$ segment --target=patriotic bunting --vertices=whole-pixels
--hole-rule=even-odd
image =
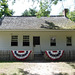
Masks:
[[[50,59],[55,60],[60,58],[60,56],[61,58],[64,52],[63,50],[59,50],[51,51],[53,50],[49,51],[45,51],[46,54]]]
[[[16,59],[23,60],[27,58],[30,54],[32,51],[19,50],[13,50],[11,51],[13,55]]]

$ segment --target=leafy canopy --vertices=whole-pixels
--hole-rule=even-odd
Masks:
[[[75,22],[75,10],[73,11],[68,13],[67,16],[69,19]]]
[[[75,22],[75,10],[70,12],[70,11],[71,10],[67,9],[66,17],[70,19],[70,20]],[[58,13],[61,15],[63,15],[63,12]]]
[[[48,2],[40,2],[40,7],[39,5],[40,9],[36,14],[37,17],[48,16],[49,16],[50,12],[50,8],[48,4]]]
[[[41,16],[49,16],[51,10],[51,6],[52,4],[57,4],[58,3],[58,1],[62,1],[62,0],[32,0],[33,3],[35,3],[37,1],[38,3],[40,3],[40,6],[39,7],[40,7],[40,10],[36,13],[36,11],[34,9],[29,9],[29,11],[27,10],[24,11],[25,14],[22,14],[24,16],[26,14],[26,15],[29,15],[29,16],[35,16],[35,15],[39,17],[41,17]],[[10,1],[10,0],[0,0],[0,17],[2,17],[2,16],[12,16],[14,13],[13,10],[11,10],[8,8],[8,4],[7,3],[8,1]],[[12,3],[15,3],[17,0],[11,0],[12,1]],[[31,0],[23,0],[23,1],[31,1]],[[19,1],[19,0],[18,0]],[[36,14],[35,13],[36,13]]]
[[[26,10],[22,13],[22,16],[37,16],[37,17],[42,17],[42,16],[49,16],[51,9],[52,4],[55,4],[56,5],[58,3],[58,1],[62,1],[62,0],[22,0],[22,1],[28,1],[29,2],[29,1],[32,1],[34,4],[37,1],[40,5],[39,5],[40,10],[39,11],[37,11],[37,14],[36,11],[34,9],[29,9],[29,11],[28,10]],[[16,0],[13,0],[14,3],[16,2]],[[29,12],[32,12],[32,13]],[[33,13],[33,14],[32,13]],[[35,13],[36,13],[36,14]]]
[[[30,10],[25,10],[22,14],[22,16],[36,16],[36,12],[37,12],[34,7],[33,9],[31,8],[28,9]]]
[[[7,0],[0,0],[0,18],[3,16],[12,16],[14,12],[12,11],[14,10],[10,10],[8,7]]]
[[[29,11],[27,10],[24,11],[22,15],[23,16],[35,16],[39,17],[46,16],[48,17],[50,15],[51,7],[52,4],[56,4],[59,3],[57,2],[62,0],[60,0],[32,0],[34,4],[35,2],[36,1],[40,4],[39,6],[40,10],[38,11],[37,11],[34,9],[29,9]]]

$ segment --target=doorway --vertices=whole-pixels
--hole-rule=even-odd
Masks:
[[[40,47],[40,36],[33,36],[33,44],[34,54],[41,54]]]

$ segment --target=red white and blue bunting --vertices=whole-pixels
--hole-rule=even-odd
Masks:
[[[64,52],[63,50],[59,50],[51,51],[53,50],[49,51],[45,51],[46,54],[50,59],[55,60],[60,58],[60,56],[61,58]]]
[[[32,51],[30,50],[27,51],[23,50],[13,50],[11,51],[14,57],[19,60],[23,60],[27,58],[30,54]]]

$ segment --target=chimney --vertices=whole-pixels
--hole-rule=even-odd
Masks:
[[[64,17],[67,17],[68,9],[67,8],[63,10],[63,13]]]

